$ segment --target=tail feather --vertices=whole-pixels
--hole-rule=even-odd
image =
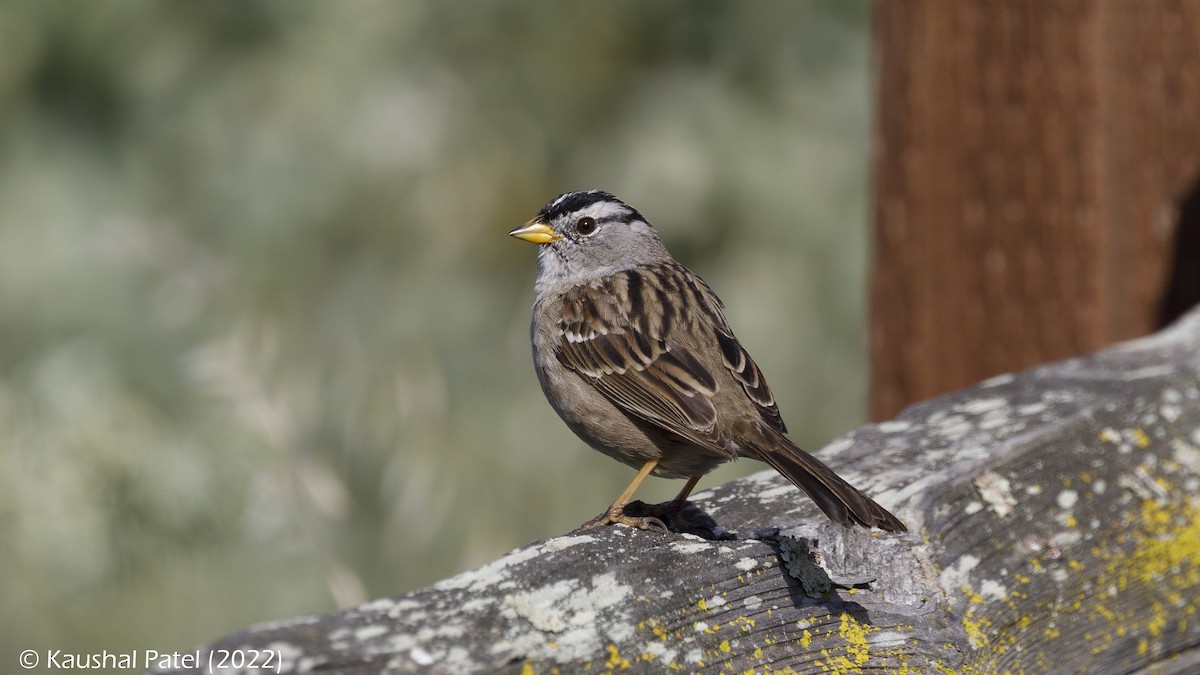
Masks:
[[[777,435],[778,443],[769,448],[755,448],[755,456],[770,465],[808,495],[817,506],[833,521],[846,526],[856,524],[867,528],[876,527],[889,532],[906,532],[907,528],[902,521],[839,476],[829,467],[782,436]]]

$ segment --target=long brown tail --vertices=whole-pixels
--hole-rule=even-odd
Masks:
[[[777,443],[768,448],[754,447],[756,457],[767,463],[806,493],[821,510],[832,520],[843,525],[857,524],[869,528],[873,526],[889,532],[906,532],[907,528],[900,520],[866,495],[848,483],[822,462],[803,450],[781,435],[775,435]]]

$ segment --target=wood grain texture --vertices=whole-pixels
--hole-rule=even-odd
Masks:
[[[1165,288],[1180,203],[1200,175],[1200,0],[1171,0],[1131,3],[1060,0],[975,1],[920,0],[878,4],[875,25],[878,74],[875,175],[876,183],[875,250],[871,303],[872,413],[877,420],[891,417],[906,405],[997,374],[1083,353],[1154,330]]]
[[[738,672],[1187,673],[1200,664],[1200,310],[1166,331],[1083,358],[1046,365],[913,406],[895,420],[854,430],[819,453],[829,464],[906,520],[911,533],[890,536],[834,526],[780,476],[767,471],[696,495],[696,504],[739,538],[717,541],[615,527],[551,538],[518,549],[491,563],[418,591],[333,614],[255,626],[198,649],[202,661],[221,650],[272,649],[284,655],[280,672],[574,673],[579,672]]]

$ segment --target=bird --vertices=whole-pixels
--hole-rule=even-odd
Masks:
[[[537,271],[530,333],[536,374],[546,399],[568,427],[589,446],[637,470],[637,474],[605,512],[583,524],[580,530],[618,524],[644,529],[668,529],[664,520],[685,528],[679,514],[699,479],[720,464],[743,457],[766,462],[801,490],[835,523],[905,533],[904,523],[785,436],[787,428],[762,372],[729,327],[721,301],[706,282],[671,256],[657,231],[638,211],[604,190],[564,192],[547,203],[532,219],[507,234],[537,246]],[[655,516],[626,515],[625,506],[648,475],[687,480],[679,494]]]

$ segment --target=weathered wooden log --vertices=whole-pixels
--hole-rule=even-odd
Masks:
[[[621,670],[854,672],[871,669],[902,672],[1198,672],[1200,658],[1200,312],[1195,312],[1156,335],[1087,356],[1009,375],[911,407],[893,421],[859,428],[819,452],[838,471],[906,520],[912,532],[900,537],[835,527],[782,478],[768,471],[697,494],[696,503],[737,539],[714,540],[613,527],[552,538],[518,549],[487,565],[401,597],[380,599],[348,611],[255,626],[199,649],[200,656],[260,648],[282,654],[281,672],[592,672]]]

